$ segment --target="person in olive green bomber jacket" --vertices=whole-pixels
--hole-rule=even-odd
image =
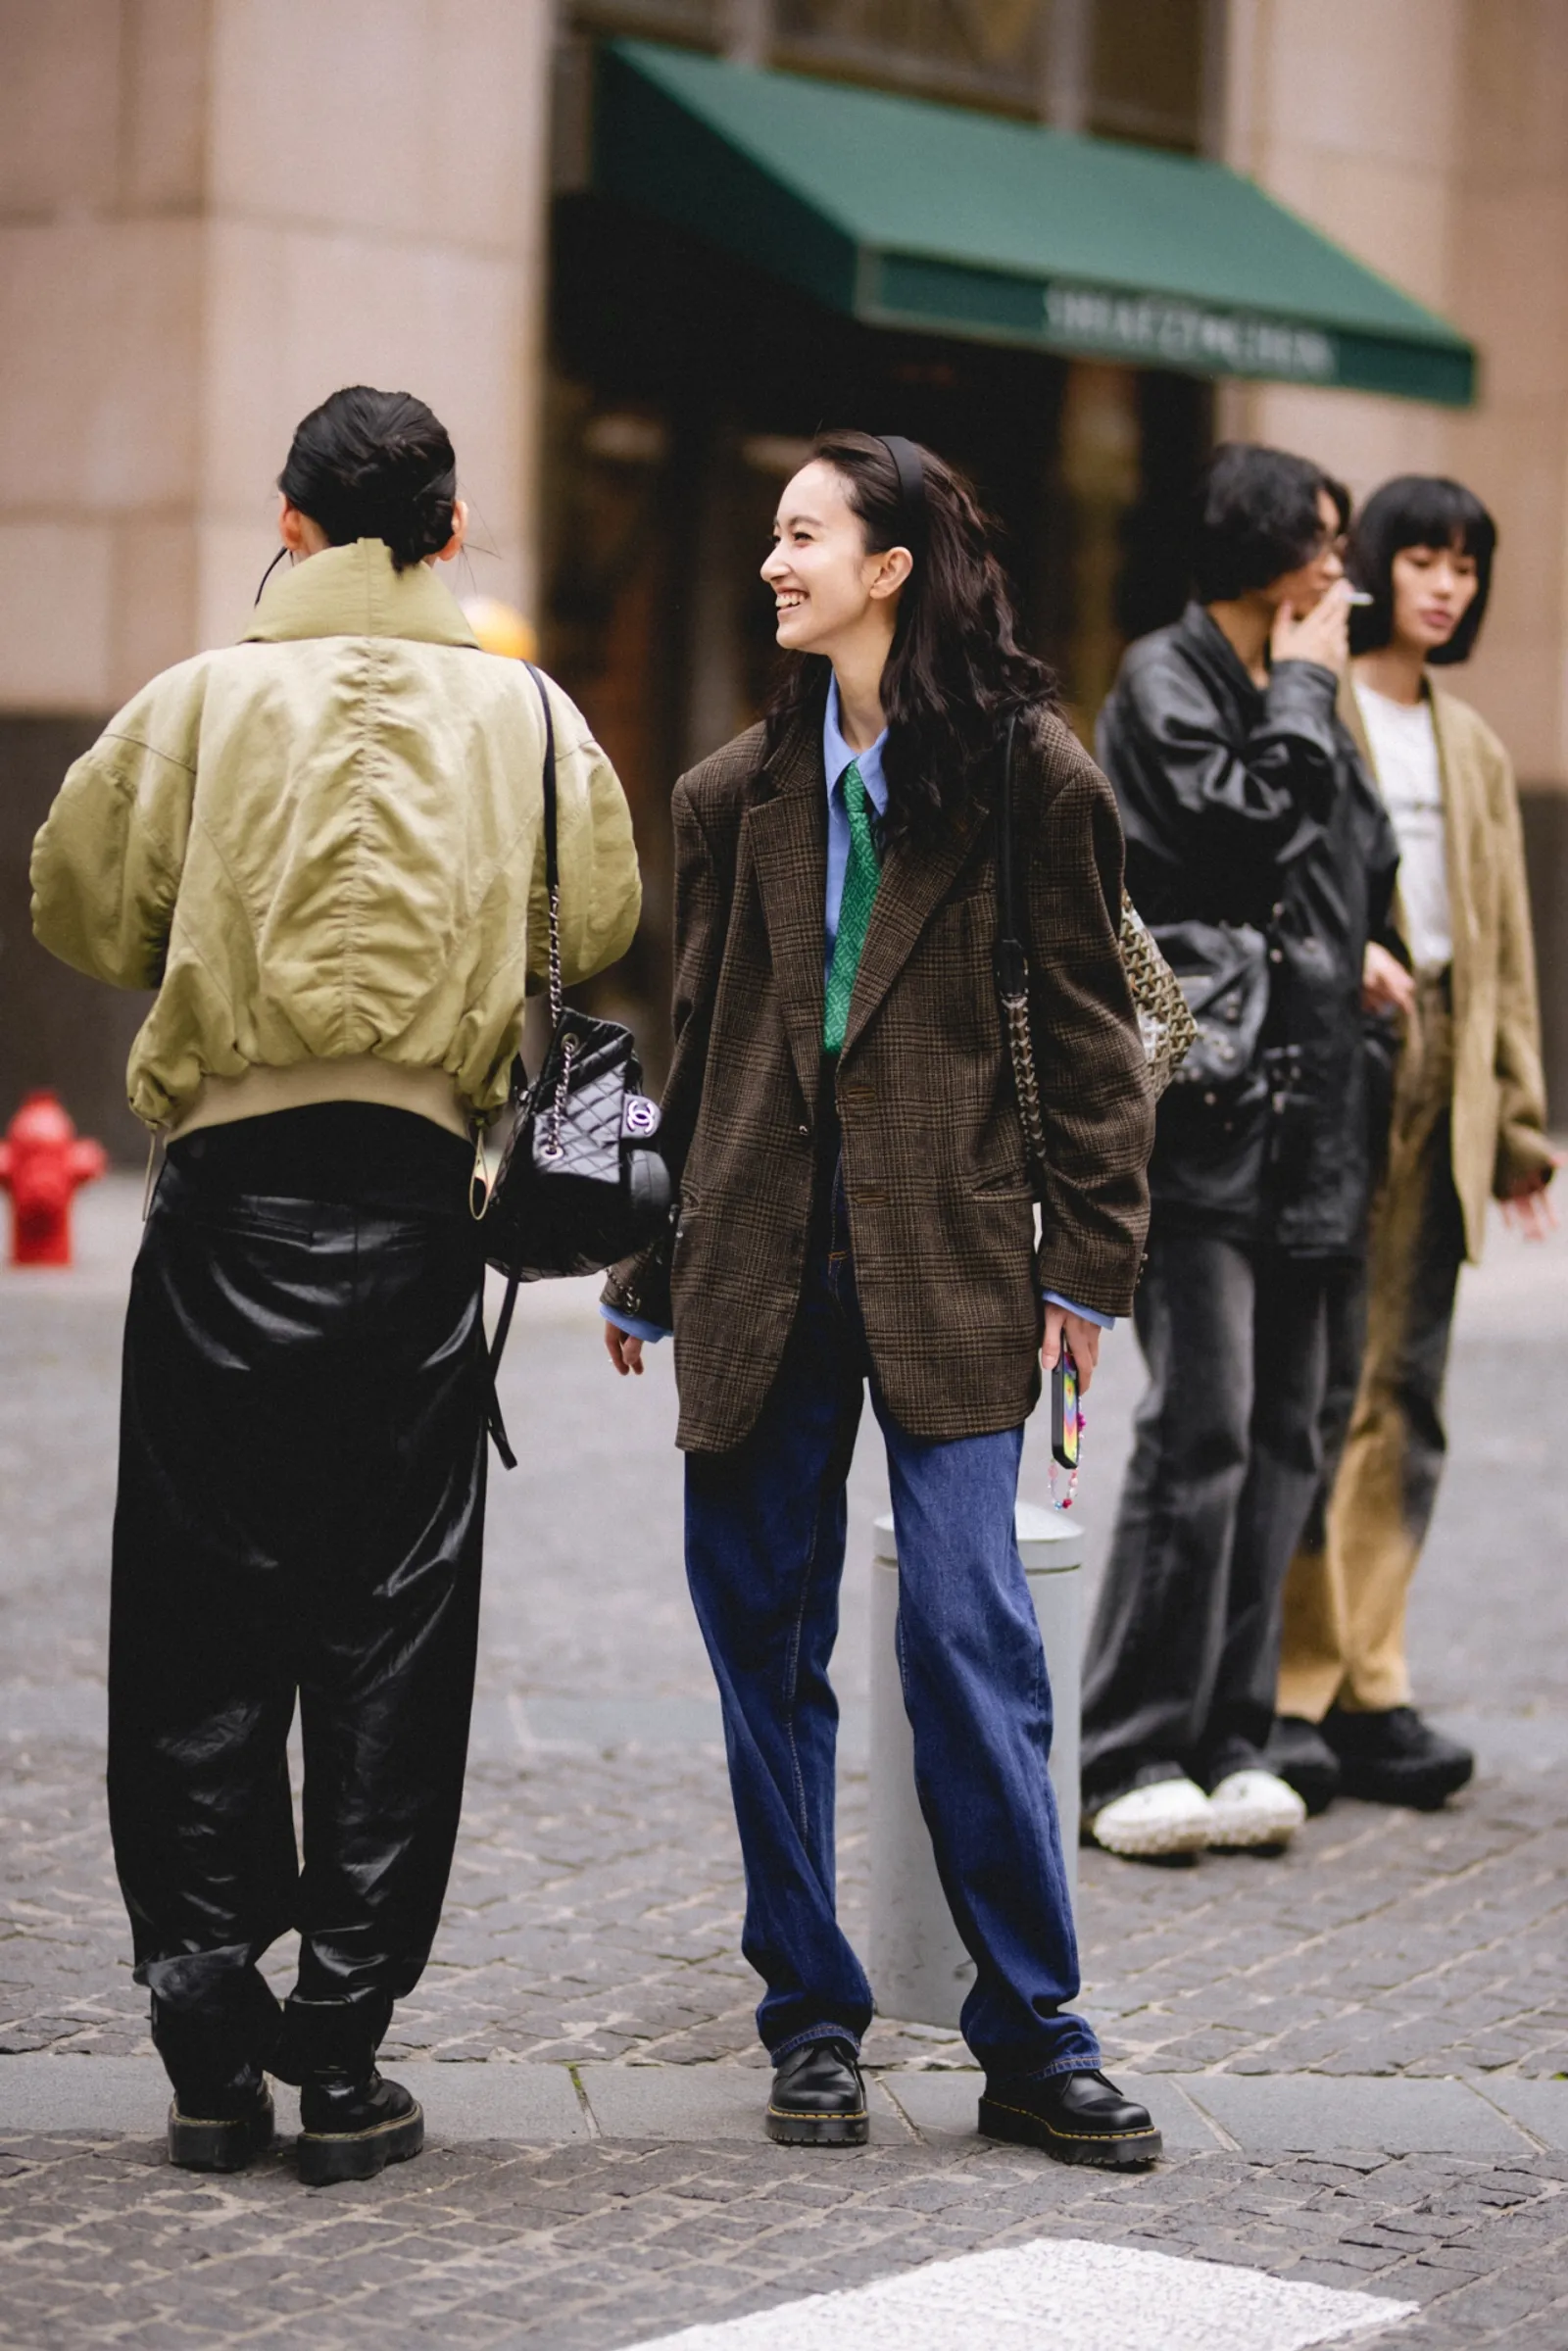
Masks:
[[[172,2082],[170,2155],[194,2170],[237,2171],[273,2135],[268,2070],[302,2083],[299,2169],[309,2182],[368,2176],[423,2144],[418,2104],[374,2066],[394,2003],[419,1979],[439,1919],[459,1818],[473,1677],[484,1498],[486,1392],[481,1253],[467,1200],[474,1130],[504,1102],[526,992],[546,971],[542,692],[550,696],[558,757],[564,978],[584,978],[624,952],[639,917],[639,884],[628,810],[614,773],[566,696],[521,664],[483,653],[430,564],[460,552],[466,522],[449,436],[420,401],[359,387],[337,393],[299,426],[279,486],[287,570],[265,587],[244,642],[186,661],[151,682],[72,769],[34,848],[34,925],[42,944],[91,976],[159,992],[129,1058],[131,1106],[169,1142],[127,1309],[111,1612],[109,1798],[116,1858],[156,2042]],[[280,2010],[257,1963],[288,1927],[301,1932],[298,1985]],[[305,1864],[296,1860],[285,1740],[298,1700],[305,1751]]]

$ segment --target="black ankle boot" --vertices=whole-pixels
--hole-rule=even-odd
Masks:
[[[1408,1705],[1357,1713],[1334,1707],[1321,1727],[1341,1765],[1344,1792],[1359,1799],[1426,1811],[1438,1809],[1471,1780],[1475,1759],[1470,1750],[1433,1729]]]
[[[301,2131],[296,2143],[300,2179],[304,2184],[318,2185],[374,2177],[390,2163],[412,2159],[422,2151],[424,2131],[421,2107],[405,2087],[385,2079],[372,2067],[367,2079],[355,2082],[341,2076],[307,2082],[301,2088]]]
[[[375,2177],[387,2164],[418,2156],[423,2146],[423,2114],[417,2102],[406,2088],[379,2076],[374,2055],[392,2015],[390,2000],[308,1999],[294,1993],[285,2005],[283,2030],[275,2070],[301,2085],[301,2131],[296,2143],[300,2180],[312,2186]]]
[[[254,1969],[217,1975],[206,1986],[202,2005],[180,2004],[154,1990],[150,2002],[150,2032],[175,2091],[168,2119],[169,2160],[182,2168],[208,2172],[238,2172],[272,2143],[275,2118],[264,2072],[278,2034],[278,2004]]]
[[[766,2134],[776,2142],[795,2145],[860,2145],[868,2139],[868,2119],[863,2085],[853,2042],[835,2036],[808,2041],[790,2053],[776,2067],[765,2118]]]
[[[1038,2147],[1063,2163],[1121,2169],[1149,2165],[1162,2154],[1162,2138],[1147,2108],[1125,2097],[1098,2069],[1044,2077],[988,2077],[979,2104],[978,2129],[986,2136]]]
[[[168,2116],[168,2150],[172,2164],[198,2172],[234,2174],[246,2168],[255,2156],[270,2147],[274,2136],[274,2107],[264,2077],[252,2068],[226,2084],[206,2087],[196,2084],[177,2085]]]

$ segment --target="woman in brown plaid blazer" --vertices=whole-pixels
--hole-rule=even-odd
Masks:
[[[1047,672],[1017,645],[1004,584],[971,491],[944,462],[905,441],[830,435],[784,492],[763,578],[774,591],[787,674],[771,714],[677,783],[675,1051],[662,1116],[682,1204],[671,1246],[616,1270],[606,1293],[607,1342],[619,1371],[640,1371],[643,1343],[673,1329],[687,1477],[687,1575],[719,1685],[749,1892],[743,1947],[766,1984],[758,2024],[775,2066],[766,2129],[790,2143],[858,2143],[867,2131],[858,2054],[873,1995],[834,1914],[833,1796],[836,1703],[828,1677],[846,1538],[846,1482],[866,1383],[887,1447],[900,1563],[899,1647],[921,1798],[948,1898],[978,1970],[962,2028],[987,2075],[981,2128],[1073,2160],[1118,2165],[1151,2160],[1160,2144],[1148,2115],[1104,2082],[1093,2033],[1066,2006],[1079,1990],[1076,1947],[1047,1763],[1053,1724],[1044,1656],[1012,1532],[1022,1428],[1065,1336],[1088,1387],[1102,1327],[1129,1310],[1143,1249],[1152,1114],[1142,1043],[1118,951],[1122,840],[1110,789],[1061,720]],[[997,902],[990,810],[1004,721],[1018,711],[1014,822],[1031,932],[1032,1010],[1049,1151],[1039,1238],[992,972]]]

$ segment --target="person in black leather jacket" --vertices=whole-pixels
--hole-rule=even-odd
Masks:
[[[1150,1182],[1154,1213],[1135,1320],[1151,1375],[1087,1658],[1083,1755],[1085,1813],[1097,1841],[1128,1856],[1287,1841],[1304,1811],[1295,1792],[1263,1766],[1273,1710],[1283,1579],[1315,1492],[1329,1319],[1365,1248],[1380,1070],[1376,1026],[1404,982],[1388,923],[1397,854],[1386,813],[1335,707],[1348,645],[1341,543],[1348,494],[1307,460],[1238,444],[1217,452],[1203,480],[1196,551],[1200,597],[1176,623],[1130,647],[1101,721],[1098,749],[1123,816],[1128,890],[1180,976],[1200,1022],[1199,1043],[1161,1103]]]

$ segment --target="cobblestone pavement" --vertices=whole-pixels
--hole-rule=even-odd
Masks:
[[[144,2142],[6,2142],[0,2343],[209,2342],[231,2330],[287,2342],[299,2309],[331,2308],[318,2342],[621,2344],[685,2322],[1039,2231],[1116,2238],[1404,2294],[1436,2307],[1399,2335],[1414,2345],[1505,2341],[1568,2347],[1566,2159],[1347,2156],[1264,2163],[1219,2153],[1179,2157],[1152,2180],[1106,2181],[968,2144],[875,2149],[823,2170],[769,2149],[444,2147],[375,2186],[302,2197],[278,2161],[220,2188],[172,2177]],[[1193,1870],[1136,1870],[1086,1852],[1080,1897],[1087,2003],[1115,2062],[1151,2071],[1542,2076],[1568,2070],[1563,1874],[1568,1825],[1568,1602],[1560,1586],[1568,1494],[1555,1460],[1568,1344],[1568,1245],[1529,1254],[1498,1234],[1488,1267],[1468,1277],[1455,1372],[1463,1406],[1436,1537],[1417,1588],[1412,1642],[1423,1702],[1477,1742],[1483,1767],[1473,1791],[1436,1818],[1342,1803],[1276,1861],[1208,1857]],[[706,1669],[683,1591],[667,1349],[642,1383],[612,1384],[578,1299],[531,1298],[508,1366],[507,1409],[524,1467],[494,1484],[476,1752],[449,1910],[431,1970],[393,2027],[398,2050],[445,2057],[755,2064],[754,1981],[737,1954],[740,1878]],[[101,1682],[120,1305],[135,1204],[123,1181],[85,1197],[80,1274],[0,1280],[0,2049],[136,2054],[146,2049],[101,1813]],[[839,1676],[848,1710],[841,1855],[850,1931],[864,1922],[864,1531],[886,1492],[864,1446],[851,1498],[859,1555],[848,1579]],[[1082,1508],[1102,1552],[1138,1366],[1125,1337],[1110,1347],[1095,1395]],[[878,2021],[868,2052],[880,2063],[961,2064],[962,2047],[928,2029]],[[1024,1490],[1044,1498],[1043,1452],[1028,1458]]]
[[[760,2147],[712,2150],[617,2142],[553,2150],[494,2144],[432,2148],[417,2164],[365,2185],[302,2192],[281,2156],[231,2181],[172,2175],[154,2144],[124,2140],[99,2148],[77,2139],[22,2141],[0,2156],[7,2222],[0,2343],[32,2351],[102,2344],[165,2347],[228,2342],[462,2346],[464,2351],[541,2343],[556,2351],[608,2351],[684,2326],[860,2281],[948,2255],[1057,2234],[1200,2256],[1423,2304],[1395,2339],[1410,2351],[1492,2345],[1560,2351],[1568,2332],[1568,2157],[1489,2167],[1456,2159],[1354,2153],[1255,2164],[1223,2153],[1174,2160],[1146,2180],[1074,2172],[1008,2150],[874,2149],[824,2159]]]

